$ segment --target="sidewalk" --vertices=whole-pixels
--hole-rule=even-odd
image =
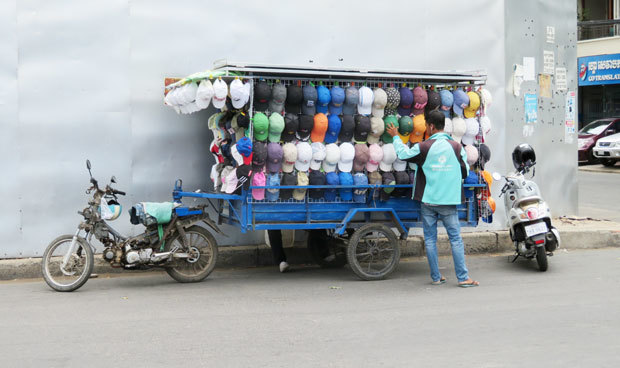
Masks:
[[[616,163],[616,165],[612,167],[606,167],[602,165],[598,164],[599,165],[582,165],[578,167],[578,170],[587,172],[606,173],[616,173],[620,174],[620,163]]]
[[[608,247],[620,247],[620,223],[603,220],[575,217],[554,219],[554,225],[560,232],[563,249],[592,249]],[[223,246],[219,248],[218,268],[241,268],[273,265],[271,250],[266,244],[244,246]],[[503,231],[493,231],[471,232],[462,234],[467,254],[502,253],[511,253],[514,249],[507,230]],[[41,258],[27,258],[23,259],[0,260],[0,280],[6,280],[41,277],[40,268]],[[424,257],[424,244],[422,236],[412,236],[407,239],[406,243],[401,249],[401,257]],[[312,262],[304,243],[296,243],[293,247],[286,249],[288,261],[292,264],[311,264]],[[116,268],[111,268],[108,263],[102,260],[100,256],[96,256],[94,273],[115,273],[124,272],[128,274],[154,271],[127,271]],[[440,255],[450,255],[450,245],[446,234],[438,236],[438,250]]]

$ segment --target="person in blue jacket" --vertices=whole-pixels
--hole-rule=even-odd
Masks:
[[[426,117],[428,139],[409,148],[402,141],[398,135],[398,130],[393,124],[389,124],[387,128],[388,133],[393,137],[394,148],[399,159],[404,160],[410,159],[418,165],[413,199],[421,202],[421,213],[425,243],[426,253],[431,273],[432,285],[439,285],[447,282],[439,270],[436,244],[437,240],[437,220],[441,220],[448,234],[451,246],[455,270],[459,287],[472,287],[480,285],[477,281],[472,280],[469,276],[465,261],[464,246],[460,233],[460,226],[457,210],[457,205],[463,204],[464,196],[462,181],[467,175],[469,170],[466,153],[461,144],[454,141],[450,135],[443,132],[445,121],[445,114],[435,110],[429,112]]]

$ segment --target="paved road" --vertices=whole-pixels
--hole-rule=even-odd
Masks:
[[[578,174],[579,188],[579,212],[580,216],[584,216],[615,221],[620,221],[620,174],[614,173],[604,173],[586,172],[580,170]]]
[[[206,281],[196,284],[177,284],[164,274],[92,279],[79,291],[67,294],[53,292],[41,281],[0,282],[0,354],[3,367],[199,367],[407,367],[422,366],[451,367],[620,367],[620,248],[582,251],[562,251],[550,260],[550,270],[545,273],[537,272],[534,262],[507,263],[507,256],[480,256],[468,258],[470,273],[483,284],[478,289],[457,288],[449,257],[439,260],[449,283],[439,286],[429,286],[425,259],[403,261],[392,279],[379,282],[361,282],[348,269],[324,270],[307,267],[283,275],[270,268],[216,271]]]

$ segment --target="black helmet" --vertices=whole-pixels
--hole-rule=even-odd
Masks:
[[[534,166],[536,162],[536,155],[534,149],[530,145],[526,143],[522,143],[516,147],[513,151],[512,156],[513,164],[517,170],[522,170]]]

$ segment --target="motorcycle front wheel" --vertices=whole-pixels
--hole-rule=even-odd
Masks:
[[[49,286],[56,291],[67,292],[76,290],[85,284],[92,272],[94,263],[93,251],[84,238],[78,237],[73,251],[68,257],[67,262],[63,268],[62,264],[70,249],[73,239],[73,235],[62,235],[51,242],[46,249],[43,255],[42,262],[42,274],[44,279]]]
[[[217,243],[213,235],[203,228],[199,226],[191,226],[185,230],[185,244],[188,249],[185,248],[178,233],[168,240],[165,245],[165,251],[169,251],[177,246],[181,249],[185,249],[189,254],[189,258],[173,258],[170,263],[166,268],[166,272],[175,280],[182,283],[197,282],[201,281],[207,277],[213,270],[216,264],[218,253]]]

